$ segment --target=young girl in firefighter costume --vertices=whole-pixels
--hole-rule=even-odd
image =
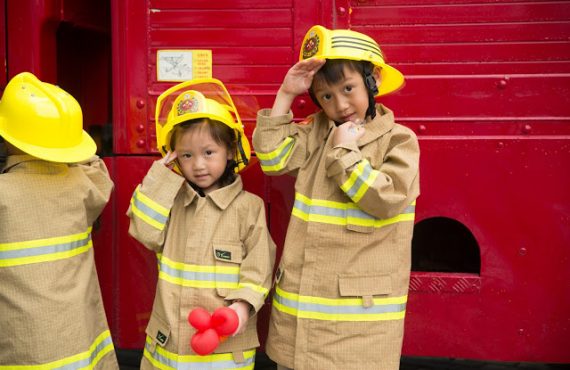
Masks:
[[[381,104],[375,104],[374,98],[394,91],[402,86],[404,79],[400,72],[386,64],[378,44],[368,36],[350,30],[329,30],[319,25],[309,30],[303,41],[299,62],[288,71],[278,92],[272,109],[259,111],[253,142],[264,172],[269,175],[292,174],[296,176],[294,205],[281,261],[278,270],[266,352],[281,368],[342,370],[351,369],[395,370],[399,368],[408,287],[415,200],[419,193],[418,167],[419,151],[417,138],[411,130],[394,122],[394,114]],[[299,124],[294,123],[290,108],[294,98],[307,91],[322,110]]]
[[[91,237],[92,226],[109,199],[113,186],[103,161],[95,156],[96,144],[82,128],[82,114],[80,106],[72,96],[56,86],[39,81],[33,74],[25,72],[14,77],[7,85],[0,103],[0,136],[7,142],[8,156],[0,178],[0,369],[80,369],[119,369],[104,311],[94,259]]]
[[[258,197],[243,190],[241,178],[237,173],[245,167],[250,157],[250,149],[239,115],[229,94],[221,82],[213,78],[183,82],[165,91],[157,100],[156,115],[157,143],[163,159],[154,163],[140,185],[135,190],[128,213],[131,220],[129,233],[147,247],[157,253],[159,276],[152,314],[146,332],[147,336],[141,368],[253,369],[255,350],[259,345],[254,316],[262,306],[270,288],[274,261],[275,247],[266,225],[264,202]],[[213,354],[200,356],[191,351],[190,342],[195,330],[187,321],[189,312],[199,306],[211,312],[222,306],[228,306],[237,312],[240,322],[236,333],[218,346]]]

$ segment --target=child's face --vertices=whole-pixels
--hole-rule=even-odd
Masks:
[[[226,167],[227,161],[232,158],[225,145],[218,144],[212,137],[207,128],[199,128],[194,130],[190,130],[183,133],[176,142],[175,151],[177,155],[178,164],[181,171],[185,178],[200,188],[206,194],[219,188],[218,180],[224,172]]]
[[[358,72],[344,66],[344,78],[333,84],[329,84],[324,80],[315,80],[313,90],[315,95],[325,114],[331,119],[338,123],[343,123],[349,121],[355,122],[356,119],[364,120],[369,104],[368,92],[365,86],[362,75]]]

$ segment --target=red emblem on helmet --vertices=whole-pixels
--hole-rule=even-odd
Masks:
[[[305,42],[302,49],[303,51],[303,59],[306,59],[311,57],[317,54],[320,40],[317,34],[313,35],[311,35]]]
[[[179,102],[177,108],[177,112],[178,116],[189,113],[193,113],[198,111],[199,109],[198,104],[199,106],[199,104],[198,100],[194,97],[187,96]]]

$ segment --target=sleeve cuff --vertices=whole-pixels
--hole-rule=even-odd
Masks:
[[[291,110],[287,114],[278,116],[270,117],[271,109],[262,109],[258,111],[257,120],[257,124],[262,126],[267,125],[272,126],[285,125],[291,123],[293,120],[293,114]]]
[[[245,288],[246,289],[241,289],[232,292],[225,297],[226,302],[227,301],[242,300],[247,302],[252,306],[255,313],[257,313],[262,307],[264,303],[264,299],[260,294],[253,291],[249,289]]]
[[[352,166],[357,163],[362,159],[362,154],[359,149],[356,143],[347,143],[347,144],[335,146],[330,154],[327,156],[326,161],[327,177],[333,177],[338,175],[345,171]]]
[[[177,174],[162,164],[155,161],[152,165],[142,184],[142,191],[153,198],[157,202],[162,205],[170,204],[185,181],[184,177]]]

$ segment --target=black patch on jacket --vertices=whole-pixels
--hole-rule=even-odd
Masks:
[[[227,251],[216,249],[215,252],[216,257],[220,259],[227,260],[231,260],[231,252],[229,251]]]

